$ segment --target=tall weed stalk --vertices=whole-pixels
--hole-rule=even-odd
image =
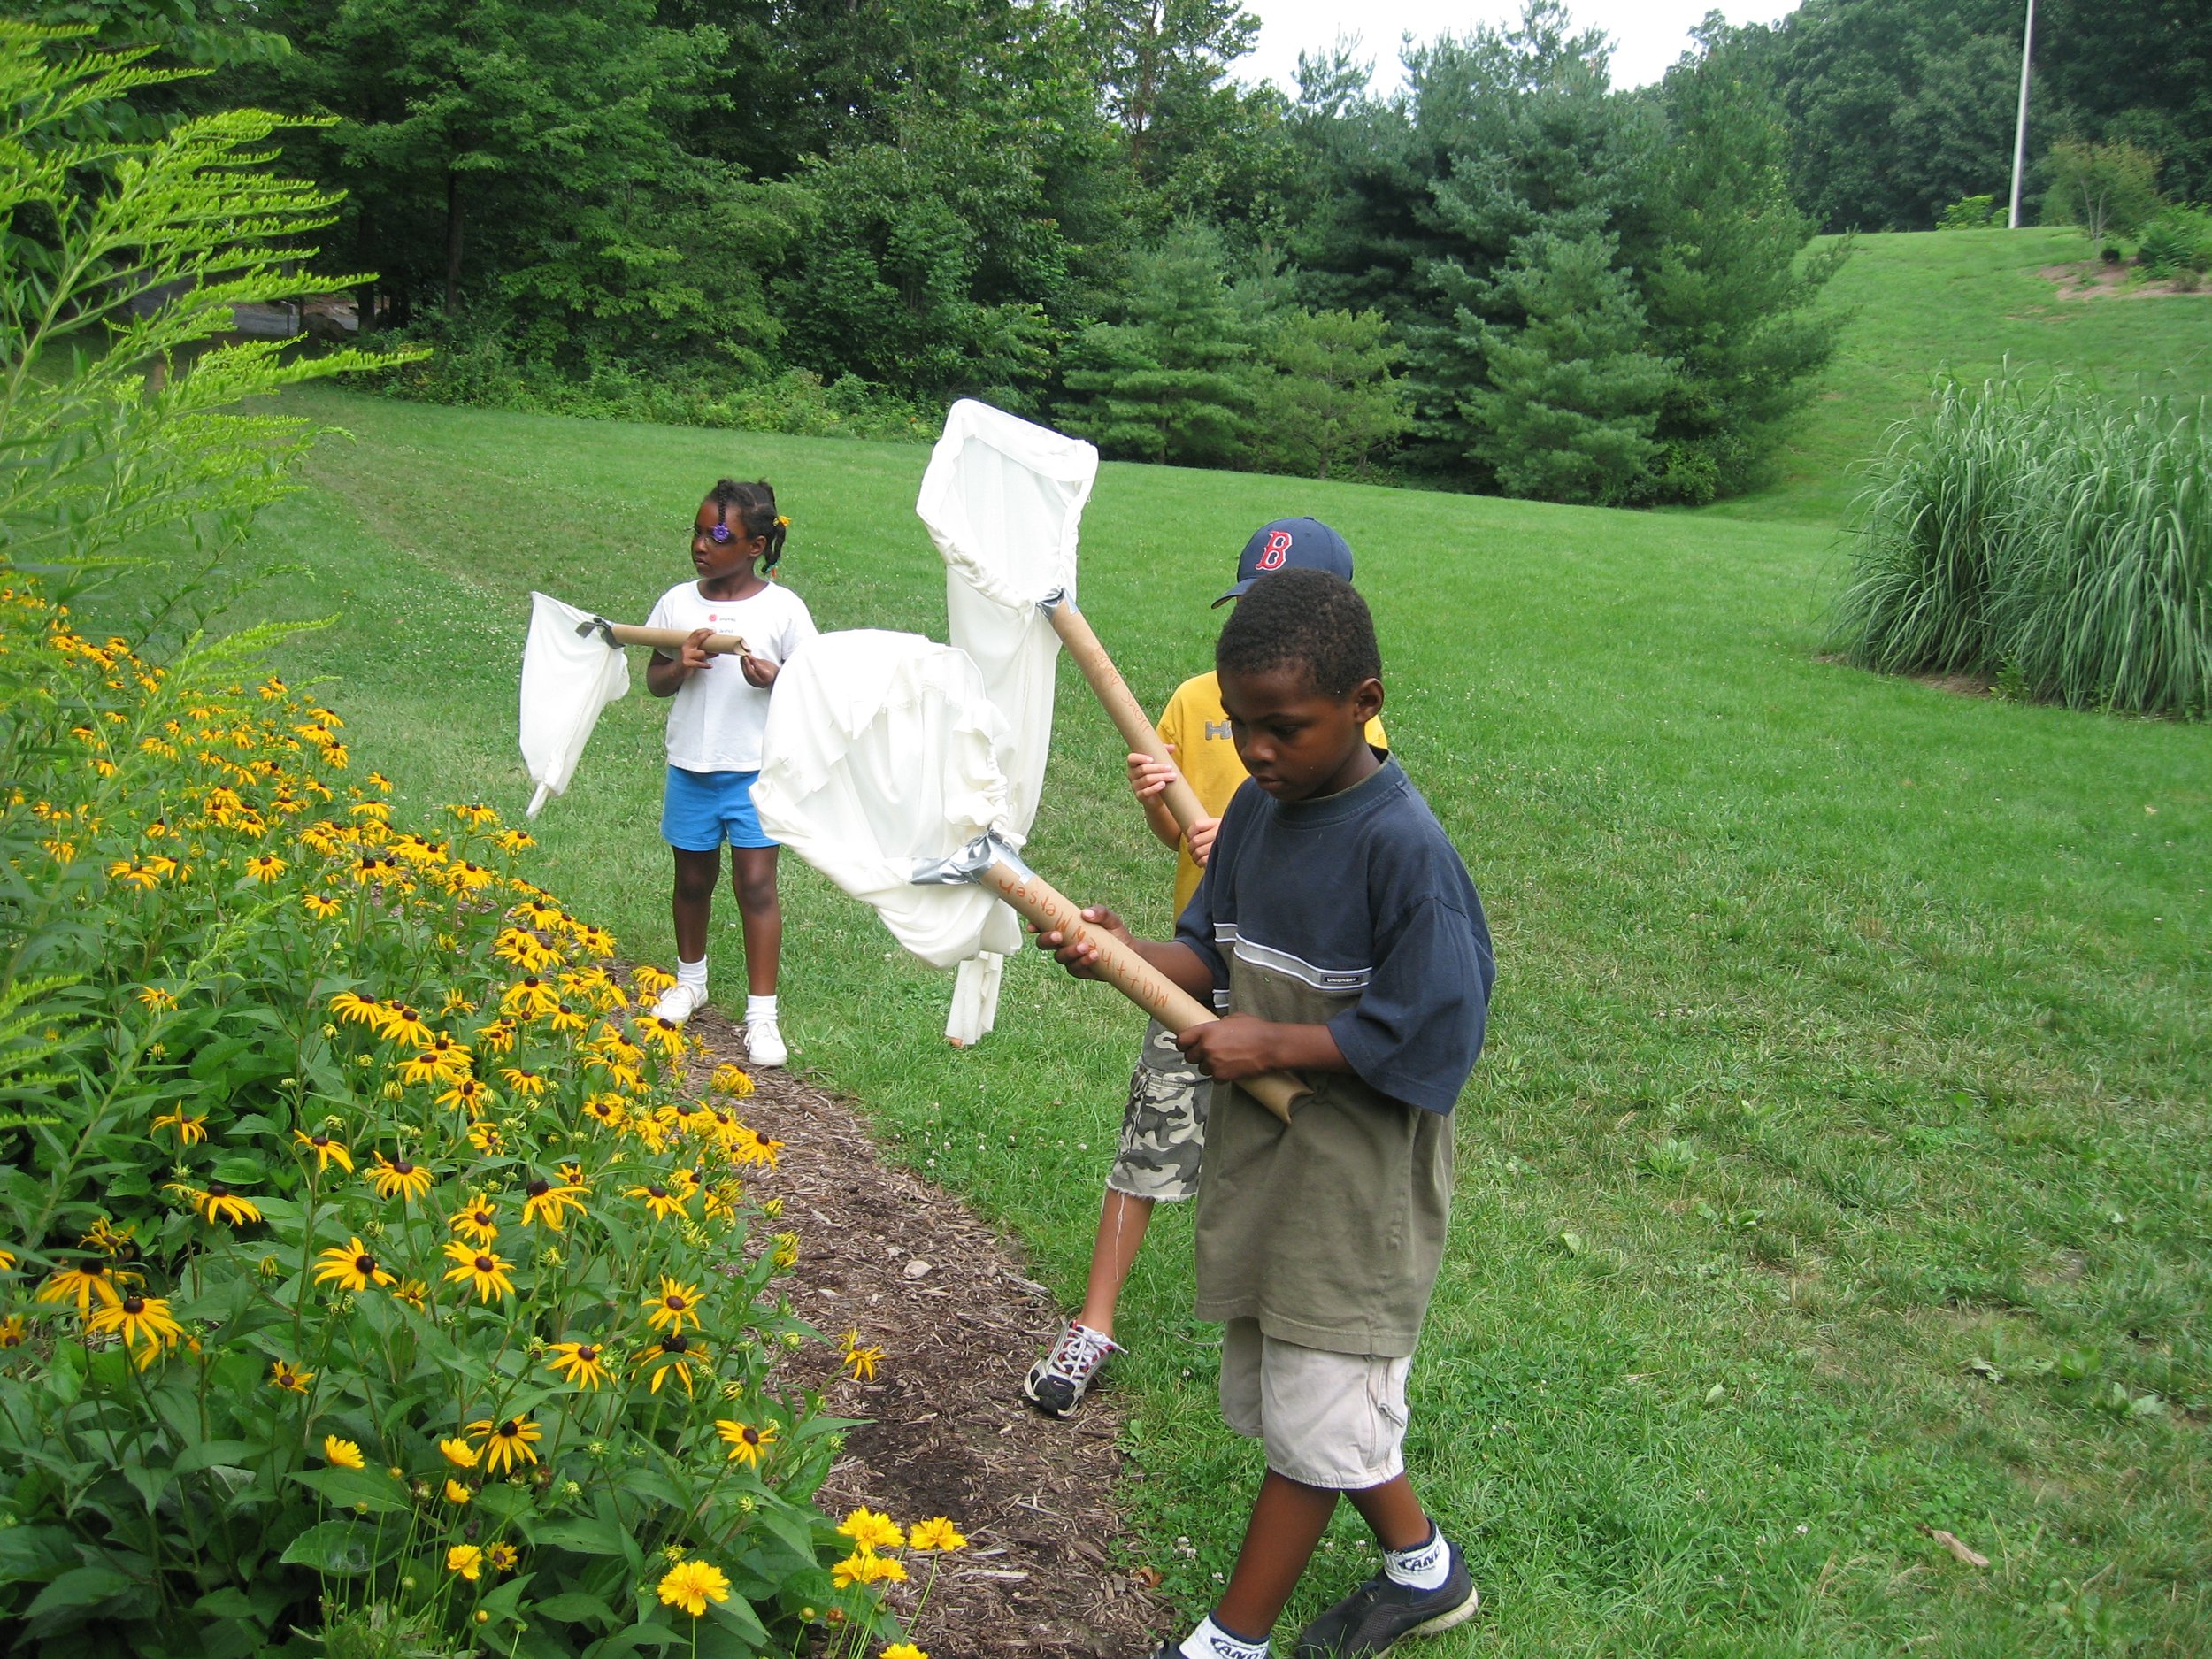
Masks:
[[[1832,616],[1834,642],[1855,664],[1885,672],[1986,674],[2070,707],[2201,717],[2212,704],[2212,431],[2206,406],[2154,398],[2124,407],[2103,403],[2067,376],[2035,389],[2009,376],[1974,388],[1947,380],[1921,414],[1897,425],[1855,507],[1851,572]]]

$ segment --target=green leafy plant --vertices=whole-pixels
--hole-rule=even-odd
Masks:
[[[1988,228],[1996,223],[1997,214],[1994,197],[1990,194],[1962,197],[1941,211],[1937,219],[1937,228],[1942,230]]]

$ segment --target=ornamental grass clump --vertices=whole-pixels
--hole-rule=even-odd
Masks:
[[[1884,672],[1978,675],[2071,707],[2200,718],[2212,705],[2212,433],[2205,408],[2154,398],[2124,406],[2105,405],[2063,376],[2037,391],[2011,378],[1973,389],[1948,380],[1920,415],[1898,425],[1855,507],[1850,574],[1832,615],[1835,642],[1852,662]]]

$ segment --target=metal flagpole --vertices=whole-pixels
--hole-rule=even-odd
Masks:
[[[2027,0],[2024,27],[2008,222],[2008,229],[2019,229],[2021,202],[2027,131],[2034,9],[2034,0]]]

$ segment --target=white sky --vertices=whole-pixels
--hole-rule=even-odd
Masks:
[[[1324,0],[1244,0],[1245,7],[1263,22],[1256,50],[1233,68],[1238,78],[1249,81],[1270,79],[1294,96],[1299,52],[1325,52],[1340,33],[1356,31],[1362,38],[1358,54],[1375,64],[1374,90],[1386,93],[1400,83],[1399,40],[1403,32],[1425,41],[1442,32],[1466,32],[1478,23],[1505,24],[1518,20],[1521,0],[1369,0],[1350,7]],[[1577,26],[1601,29],[1613,38],[1612,75],[1616,86],[1632,87],[1655,81],[1688,48],[1688,31],[1711,10],[1721,10],[1732,23],[1771,22],[1796,8],[1797,0],[1569,0]]]

